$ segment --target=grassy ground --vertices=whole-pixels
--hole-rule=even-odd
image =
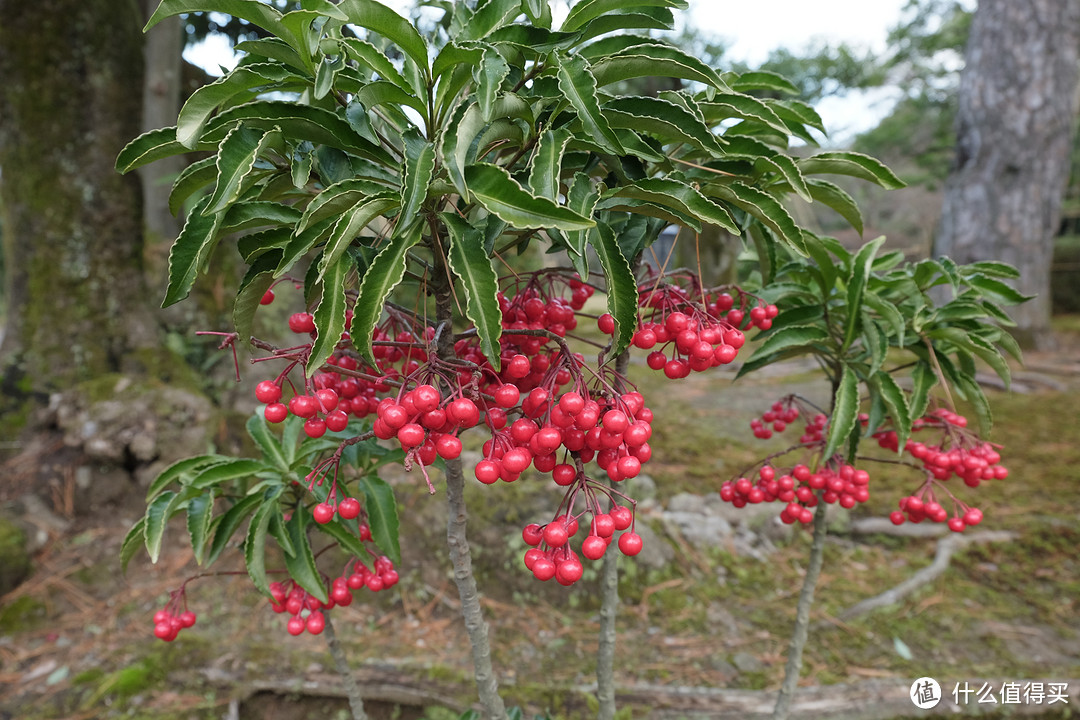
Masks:
[[[899,603],[848,622],[837,620],[843,610],[908,578],[934,558],[935,541],[834,533],[828,544],[805,661],[804,685],[928,675],[953,680],[1080,677],[1080,413],[1077,380],[1067,391],[990,395],[998,419],[992,439],[1000,444],[1011,477],[964,493],[987,513],[983,528],[1014,531],[1015,542],[971,545],[954,555],[949,571]],[[20,718],[221,718],[230,702],[291,678],[309,682],[298,698],[332,684],[329,658],[319,637],[292,638],[241,576],[198,581],[188,591],[200,623],[170,646],[152,639],[149,617],[165,600],[167,590],[193,572],[190,554],[178,541],[156,568],[138,558],[122,580],[115,559],[130,518],[105,518],[75,536],[57,540],[38,559],[38,574],[0,604],[0,708]],[[699,548],[667,536],[671,559],[660,568],[622,563],[618,683],[768,689],[778,687],[809,544],[808,532],[770,534],[776,549],[764,562],[724,548]],[[558,497],[547,484],[525,478],[511,486],[469,487],[472,544],[494,638],[496,666],[509,701],[566,718],[587,716],[598,623],[595,568],[572,590],[536,583],[520,566],[520,526],[550,514]],[[440,498],[429,499],[416,478],[397,478],[406,558],[399,587],[334,612],[339,631],[364,679],[405,686],[462,706],[472,701],[468,653],[442,539],[445,517]],[[652,474],[660,504],[679,492],[709,493],[771,447],[753,441],[746,423],[777,397],[793,390],[820,400],[824,390],[805,369],[731,385],[728,378],[701,376],[672,385],[638,365],[632,370],[656,415]],[[857,516],[885,515],[918,479],[874,468],[871,500]],[[256,699],[241,705],[242,717],[335,717],[344,706],[322,698],[320,708],[266,709]],[[1080,319],[1062,321],[1063,350],[1054,358],[1074,363],[1080,341]],[[417,717],[389,703],[380,717]],[[448,716],[431,709],[429,720]]]

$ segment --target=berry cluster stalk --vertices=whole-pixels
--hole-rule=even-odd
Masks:
[[[597,669],[597,691],[599,706],[598,720],[613,720],[616,710],[614,671],[614,661],[617,635],[616,622],[619,601],[618,590],[618,558],[620,553],[605,553],[600,582],[601,601]],[[629,367],[629,351],[625,351],[616,359],[616,371],[619,377],[625,377]]]
[[[488,720],[506,720],[507,712],[498,690],[498,681],[493,670],[487,624],[484,620],[475,578],[472,571],[471,557],[466,533],[467,523],[467,512],[464,495],[465,481],[461,458],[445,459],[448,510],[447,541],[455,583],[458,589],[464,623],[471,644],[478,695]],[[434,250],[436,265],[431,282],[436,305],[437,332],[437,351],[439,358],[445,361],[455,361],[452,318],[453,300],[450,287],[447,281],[449,271],[438,247]]]
[[[337,639],[329,613],[324,614],[325,624],[323,630],[331,656],[339,673],[342,677],[351,710],[353,720],[367,720],[368,717],[364,709],[363,702],[357,683],[350,670],[346,656]]]
[[[823,553],[827,529],[826,517],[827,503],[819,502],[815,511],[813,525],[813,537],[809,561],[797,607],[795,626],[789,646],[784,678],[772,716],[772,720],[786,720],[789,714],[791,705],[801,672],[802,654],[809,634],[810,612],[816,586],[823,563]]]

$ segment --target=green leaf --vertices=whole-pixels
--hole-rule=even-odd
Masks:
[[[483,59],[485,48],[491,47],[485,43],[469,43],[448,42],[439,52],[432,64],[432,78],[437,79],[446,72],[462,64],[479,65]]]
[[[149,503],[169,485],[174,482],[179,482],[187,475],[213,465],[229,461],[230,457],[219,455],[202,455],[179,460],[162,471],[149,486],[145,499]]]
[[[610,225],[602,224],[590,231],[589,242],[596,252],[604,271],[608,287],[607,292],[607,308],[615,322],[615,329],[610,357],[617,357],[627,348],[636,330],[638,297],[637,285],[629,263],[622,254]]]
[[[560,189],[561,165],[566,146],[570,138],[569,133],[562,130],[556,131],[546,130],[539,136],[536,149],[530,162],[529,189],[533,195],[557,201]]]
[[[603,111],[611,127],[649,133],[664,143],[685,142],[717,157],[723,154],[721,142],[710,130],[701,119],[681,106],[661,98],[629,96],[616,98],[604,104]]]
[[[1006,263],[995,261],[979,261],[961,267],[962,274],[966,276],[974,273],[978,273],[984,276],[1011,279],[1020,278],[1020,273],[1016,268]]]
[[[146,522],[144,534],[145,544],[152,563],[157,563],[161,547],[163,535],[167,522],[179,510],[178,506],[185,498],[185,494],[172,491],[165,491],[156,497],[148,506],[145,515]]]
[[[481,63],[475,68],[474,74],[477,86],[477,99],[482,115],[487,122],[494,119],[495,102],[502,84],[509,73],[510,68],[505,59],[492,47],[483,51]]]
[[[169,281],[162,307],[167,307],[187,297],[195,281],[197,274],[208,258],[217,238],[218,228],[222,215],[205,215],[204,212],[212,199],[208,196],[201,199],[192,209],[180,234],[172,246],[169,257]]]
[[[870,374],[876,373],[882,366],[886,360],[889,346],[887,335],[864,308],[860,315],[862,331],[861,335],[863,347],[867,350],[870,357]]]
[[[479,40],[486,37],[495,30],[510,21],[522,11],[521,0],[487,0],[478,4],[476,10],[460,32],[461,37],[471,40]]]
[[[412,90],[410,85],[384,53],[369,42],[356,38],[345,38],[338,41],[348,56],[358,62],[360,66],[374,72],[380,78],[391,82],[408,92]]]
[[[362,201],[344,213],[335,224],[328,237],[323,255],[317,266],[318,270],[316,281],[321,281],[329,268],[333,267],[342,259],[358,234],[380,216],[398,207],[399,200],[388,192],[369,200]]]
[[[559,87],[564,96],[577,113],[587,134],[606,152],[616,155],[622,155],[624,151],[616,135],[602,113],[597,96],[597,82],[592,73],[587,59],[580,55],[565,57],[556,53],[551,56],[555,61]]]
[[[937,377],[928,362],[921,360],[912,369],[913,388],[910,405],[910,415],[913,420],[924,416],[929,402],[929,391],[937,382]]]
[[[329,523],[317,526],[318,530],[328,535],[338,542],[341,548],[348,554],[358,557],[363,557],[367,555],[367,551],[364,545],[359,538],[348,529],[336,515]]]
[[[812,199],[825,205],[838,213],[861,235],[863,231],[863,219],[857,203],[848,193],[838,186],[830,182],[818,179],[808,179],[807,188]]]
[[[213,511],[214,497],[212,491],[193,497],[187,506],[187,525],[197,565],[202,565]]]
[[[399,222],[417,222],[421,220],[420,210],[427,197],[428,189],[433,176],[436,158],[435,147],[424,139],[415,129],[411,128],[402,136],[405,148],[404,173],[401,190],[401,209]]]
[[[800,168],[804,174],[835,174],[855,177],[875,183],[886,189],[901,189],[907,185],[882,163],[876,159],[864,154],[847,151],[823,152],[799,161]]]
[[[214,536],[209,553],[206,557],[206,564],[211,565],[215,562],[245,518],[253,512],[263,502],[264,492],[257,492],[244,497],[223,514],[214,531]]]
[[[960,373],[953,379],[958,389],[962,392],[974,411],[979,425],[979,430],[982,437],[988,437],[993,427],[993,418],[989,403],[982,389],[970,374]]]
[[[610,13],[615,13],[629,10],[635,7],[663,7],[685,9],[689,6],[686,0],[580,0],[571,9],[563,23],[561,29],[566,32],[571,32],[579,29],[592,20]]]
[[[893,426],[898,435],[899,449],[902,452],[910,435],[913,420],[910,407],[905,394],[892,376],[886,372],[878,371],[871,378],[871,383],[877,390],[888,409],[893,422]]]
[[[701,104],[707,121],[711,123],[721,118],[735,117],[759,122],[772,129],[784,135],[788,135],[790,131],[788,127],[769,105],[758,99],[751,96],[738,93],[719,93],[709,102]]]
[[[830,338],[828,334],[819,327],[810,325],[785,327],[769,335],[751,356],[751,361],[794,348],[808,348],[817,343],[828,343]]]
[[[460,279],[466,295],[466,314],[476,327],[482,351],[494,368],[499,372],[501,356],[499,341],[502,329],[502,314],[497,297],[499,289],[497,276],[485,250],[480,232],[454,213],[442,213],[441,217],[451,233],[450,246],[447,254],[451,270]]]
[[[589,229],[595,224],[592,220],[577,214],[568,208],[558,205],[552,200],[531,195],[518,184],[503,167],[485,163],[479,163],[465,168],[465,180],[470,191],[483,207],[514,227],[520,229],[528,229],[553,227],[560,230],[568,231]]]
[[[187,487],[198,489],[206,489],[224,482],[250,476],[269,468],[260,460],[241,458],[234,458],[196,471],[189,479],[181,479],[181,484]]]
[[[285,526],[284,514],[279,503],[271,516],[268,528],[268,533],[275,539],[286,555],[295,557],[296,553],[296,549],[293,545]]]
[[[671,45],[653,42],[627,47],[594,62],[593,74],[599,87],[639,77],[671,77],[704,84],[722,91],[729,91],[728,87],[719,76],[709,65]]]
[[[385,105],[399,124],[408,124],[408,116],[401,114],[401,106],[412,108],[422,115],[427,112],[424,103],[418,96],[390,81],[375,81],[366,84],[356,93],[355,100],[370,111],[377,107]]]
[[[1004,384],[1006,391],[1011,387],[1011,371],[1005,359],[989,341],[977,334],[971,333],[969,337],[970,342],[969,349],[984,362],[994,370]],[[1002,336],[1006,334],[999,331]]]
[[[317,100],[321,99],[327,96],[333,88],[335,77],[339,69],[343,67],[344,63],[341,55],[333,58],[324,55],[317,65],[315,81],[312,95]]]
[[[308,376],[313,376],[333,353],[345,330],[347,305],[345,282],[348,274],[355,264],[351,257],[342,254],[325,272],[321,279],[322,296],[313,314],[317,335],[310,352],[307,368]]]
[[[126,569],[131,560],[140,548],[144,546],[146,520],[145,515],[137,521],[127,533],[122,543],[120,555],[121,570],[122,574],[126,574]]]
[[[273,270],[278,263],[281,255],[279,250],[265,253],[256,257],[243,278],[234,303],[233,314],[233,323],[242,343],[246,344],[251,339],[255,313],[261,305],[261,299],[273,283]]]
[[[241,95],[251,95],[289,85],[298,85],[308,82],[299,75],[276,63],[256,63],[238,67],[212,83],[200,87],[191,94],[179,112],[176,129],[176,140],[188,148],[195,148],[207,122],[218,108]]]
[[[294,48],[282,39],[270,37],[244,41],[236,44],[233,49],[237,52],[242,52],[254,57],[261,57],[270,60],[275,60],[304,73],[308,73],[310,69]]]
[[[635,8],[634,12],[626,11],[614,12],[591,20],[588,24],[575,34],[583,42],[611,32],[640,29],[651,30],[672,30],[674,26],[674,16],[668,8]]]
[[[1009,285],[997,279],[978,274],[974,274],[962,279],[966,283],[999,301],[1009,305],[1020,304],[1034,297],[1024,295]]]
[[[296,226],[296,234],[302,233],[310,226],[328,218],[338,218],[362,201],[371,198],[386,197],[390,189],[378,183],[365,179],[351,178],[329,185],[309,203]]]
[[[283,472],[288,472],[290,466],[277,439],[271,432],[268,424],[261,413],[255,413],[248,420],[246,424],[246,430],[266,459]]]
[[[906,322],[896,306],[884,299],[876,292],[871,291],[863,293],[863,304],[888,323],[893,333],[897,336],[896,343],[897,347],[904,347],[905,339]]]
[[[722,228],[733,234],[739,235],[741,231],[736,222],[727,209],[706,197],[694,187],[678,180],[661,178],[646,178],[627,185],[620,185],[605,195],[605,199],[629,197],[669,207],[680,212],[696,217],[705,222]]]
[[[184,13],[199,12],[215,12],[227,14],[259,26],[273,35],[281,35],[284,29],[280,22],[282,16],[280,12],[271,6],[256,0],[162,0],[144,28],[144,32],[166,18]]]
[[[774,72],[760,70],[742,73],[732,84],[732,89],[743,93],[751,91],[764,91],[791,94],[798,94],[798,88],[784,77]]]
[[[170,212],[177,216],[190,196],[216,180],[217,176],[216,157],[208,157],[186,166],[178,175],[171,190],[168,202]]]
[[[852,262],[851,272],[847,280],[847,303],[845,309],[847,313],[844,340],[841,352],[845,351],[852,343],[857,332],[862,311],[863,297],[870,274],[874,256],[885,240],[885,236],[881,236],[864,244],[857,253]]]
[[[573,181],[570,186],[567,198],[567,206],[584,217],[592,217],[594,209],[599,199],[599,192],[592,184],[590,177],[586,173],[580,172],[575,174]],[[566,233],[566,239],[569,250],[568,254],[571,262],[583,280],[588,278],[588,255],[586,251],[589,230],[580,230]]]
[[[276,226],[288,226],[289,230],[301,218],[301,212],[293,206],[275,202],[263,201],[243,201],[235,204],[226,211],[219,228],[222,233],[235,232],[257,227]]]
[[[371,344],[374,329],[382,313],[384,304],[391,291],[400,283],[405,273],[407,251],[421,239],[419,225],[414,225],[400,233],[395,232],[386,242],[384,246],[374,258],[361,280],[351,328],[351,339],[356,349],[372,366],[376,366]]]
[[[217,157],[218,180],[204,213],[209,215],[223,211],[238,199],[242,193],[250,187],[253,181],[252,174],[256,161],[268,144],[279,138],[279,134],[273,131],[261,131],[239,125],[227,134],[220,144]]]
[[[760,221],[767,227],[788,243],[791,248],[803,256],[807,255],[806,245],[801,231],[785,208],[774,197],[757,188],[737,182],[726,184],[711,184],[704,188],[704,194],[716,197],[737,207]]]
[[[360,476],[359,485],[365,497],[365,507],[374,542],[396,565],[400,565],[401,559],[399,540],[399,522],[395,497],[392,487],[376,475],[367,473]]]
[[[190,149],[184,146],[176,140],[176,127],[169,127],[147,132],[137,137],[127,144],[119,154],[115,164],[116,169],[120,174],[125,174],[137,168],[161,159],[190,152]],[[206,143],[200,143],[195,149],[202,151],[213,149],[216,144]]]
[[[343,0],[337,7],[347,15],[349,23],[358,25],[385,37],[399,47],[425,74],[428,69],[427,45],[412,24],[388,7],[374,0]]]
[[[270,595],[266,572],[265,558],[266,544],[266,537],[270,521],[276,509],[277,502],[264,501],[255,513],[250,522],[244,544],[244,555],[246,568],[249,576],[256,588],[265,595]]]
[[[824,458],[830,458],[847,439],[858,422],[859,398],[858,381],[856,375],[849,367],[845,365],[834,398],[826,446],[823,454]]]
[[[306,531],[306,519],[308,515],[307,510],[297,509],[285,526],[289,538],[295,551],[294,555],[285,554],[284,561],[287,569],[291,577],[307,591],[325,603],[329,600],[326,585],[322,580],[318,571]]]

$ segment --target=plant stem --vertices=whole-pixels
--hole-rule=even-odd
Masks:
[[[488,720],[506,720],[507,713],[498,689],[498,681],[493,670],[487,624],[484,620],[475,578],[472,572],[471,557],[466,533],[467,511],[464,495],[465,481],[461,458],[445,460],[448,511],[447,528],[447,541],[455,583],[458,589],[464,623],[471,645],[478,696]],[[446,361],[456,360],[452,327],[453,300],[445,273],[445,260],[440,252],[434,252],[437,267],[432,276],[432,287],[435,297],[437,321],[441,327],[438,334],[437,353],[439,358]]]
[[[325,622],[324,633],[330,653],[334,661],[337,670],[342,677],[350,705],[353,720],[367,720],[368,717],[365,712],[358,685],[349,667],[346,656],[337,639],[329,613],[324,613]]]
[[[616,641],[616,620],[619,601],[618,588],[618,559],[620,554],[616,548],[610,548],[604,555],[600,584],[601,602],[597,660],[597,693],[599,705],[598,720],[613,720],[616,710],[614,671],[614,664]],[[620,377],[624,377],[629,367],[629,353],[625,350],[616,360],[616,372]]]
[[[809,562],[798,602],[795,626],[789,646],[784,678],[772,716],[772,720],[786,720],[789,714],[791,705],[801,672],[802,654],[809,634],[810,612],[816,586],[823,563],[823,551],[827,533],[826,512],[827,504],[819,499],[813,521],[813,538]]]

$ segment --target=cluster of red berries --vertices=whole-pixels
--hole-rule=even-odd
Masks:
[[[174,596],[166,606],[154,614],[153,619],[155,637],[167,642],[173,641],[182,629],[193,627],[196,622],[196,613],[186,610],[180,611],[176,603],[177,597]]]
[[[800,464],[779,475],[774,467],[767,465],[760,468],[756,482],[744,477],[723,482],[719,493],[722,500],[730,502],[736,507],[743,507],[748,504],[779,501],[786,504],[779,517],[786,525],[796,522],[809,523],[814,517],[810,509],[817,506],[819,499],[829,504],[838,503],[843,507],[849,509],[869,499],[868,485],[870,477],[868,472],[846,464],[838,464],[835,468],[827,465],[814,471],[804,464]]]
[[[577,553],[570,546],[569,542],[579,531],[579,517],[563,514],[544,525],[530,524],[523,528],[522,536],[526,544],[530,546],[524,557],[524,564],[539,581],[547,581],[554,578],[562,585],[569,586],[582,577],[583,567]],[[589,534],[582,540],[580,554],[591,560],[600,560],[613,539],[616,531],[624,531],[616,543],[623,554],[629,556],[637,555],[643,547],[642,537],[633,531],[634,516],[630,508],[616,505],[607,513],[595,512],[592,517]]]
[[[978,525],[983,520],[983,512],[977,508],[971,507],[957,501],[956,513],[950,517],[948,510],[934,499],[923,500],[921,491],[915,495],[904,497],[899,502],[900,509],[890,514],[890,519],[894,524],[899,525],[907,521],[919,523],[927,519],[937,523],[946,522],[949,529],[955,532],[962,532],[966,527]]]
[[[325,612],[337,606],[347,607],[354,601],[353,591],[366,588],[372,592],[379,592],[396,584],[399,578],[391,560],[383,555],[374,560],[374,569],[370,569],[358,560],[350,564],[343,575],[334,578],[330,585],[328,602],[324,603],[291,580],[270,583],[269,588],[271,595],[270,604],[273,611],[279,614],[286,613],[290,615],[286,628],[290,635],[297,636],[306,631],[314,635],[321,634],[325,627]]]
[[[445,459],[457,458],[462,452],[462,442],[457,436],[458,431],[478,425],[480,418],[480,411],[471,399],[463,397],[444,397],[437,388],[429,384],[421,384],[406,392],[400,393],[396,399],[386,398],[377,406],[373,431],[379,439],[396,439],[408,456],[413,456],[423,465],[431,465],[438,456]]]

